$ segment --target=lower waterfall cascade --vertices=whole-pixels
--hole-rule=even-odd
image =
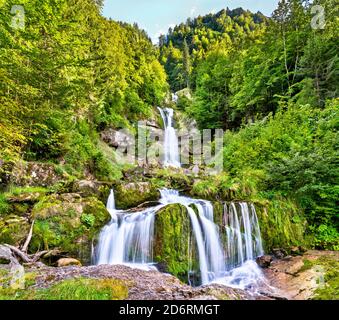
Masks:
[[[264,254],[258,221],[254,205],[245,202],[225,204],[222,228],[214,223],[214,211],[212,203],[208,201],[181,196],[177,190],[162,189],[159,205],[132,213],[116,210],[114,204],[114,193],[112,189],[107,204],[107,208],[112,217],[111,222],[102,229],[94,259],[97,265],[105,264],[116,265],[122,264],[137,268],[146,269],[154,268],[153,254],[154,234],[154,224],[157,212],[168,205],[173,204],[180,204],[186,207],[190,221],[197,249],[201,280],[201,284],[215,283],[226,284],[230,286],[243,288],[263,279],[262,272],[253,259]],[[226,238],[225,244],[221,239],[221,232],[225,232]]]
[[[153,251],[156,215],[158,211],[170,204],[179,204],[185,207],[189,218],[199,263],[200,283],[204,285],[213,282],[220,283],[242,288],[264,279],[260,269],[253,260],[257,257],[263,255],[263,249],[258,219],[254,205],[245,202],[225,204],[223,215],[223,226],[218,226],[215,221],[213,204],[209,201],[181,196],[177,190],[161,189],[159,205],[136,212],[120,211],[115,208],[114,193],[112,189],[107,202],[107,208],[112,218],[110,223],[104,227],[100,234],[98,246],[94,251],[93,259],[98,265],[107,264],[123,264],[138,268],[147,269],[154,267]],[[169,108],[164,109],[158,108],[164,123],[165,130],[164,153],[164,166],[180,168],[178,140],[173,124],[174,110]],[[187,270],[188,274],[193,270]]]

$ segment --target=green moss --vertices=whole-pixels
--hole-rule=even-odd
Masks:
[[[25,287],[27,288],[32,286],[36,284],[36,280],[37,274],[34,272],[30,272],[25,274]]]
[[[177,170],[169,169],[157,169],[153,174],[154,176],[152,180],[152,183],[155,187],[160,188],[170,188],[180,190],[190,190],[192,186],[193,182],[193,178],[188,176],[184,173],[183,169],[175,169]]]
[[[315,295],[313,299],[318,300],[339,300],[339,263],[338,259],[332,258],[328,256],[324,256],[319,258],[314,264],[322,267],[325,271],[324,284],[319,286],[315,291]]]
[[[110,185],[100,185],[98,188],[98,197],[102,202],[106,203],[107,200],[109,196],[110,192],[112,188],[112,186]]]
[[[88,228],[90,228],[94,226],[95,222],[95,220],[96,220],[94,215],[92,214],[83,214],[81,217],[81,222]]]
[[[0,193],[0,215],[4,215],[8,213],[10,209],[10,206],[7,201],[7,197],[2,193]]]
[[[307,259],[304,259],[303,262],[303,266],[299,269],[298,273],[299,273],[312,269],[313,265],[314,267],[314,262],[311,261]]]
[[[56,198],[58,197],[55,196],[48,196],[44,197],[35,205],[33,209],[32,214],[34,218],[44,218],[43,214],[47,214],[49,213],[48,209],[62,204],[62,201]]]
[[[17,291],[14,287],[10,285],[10,282],[12,278],[10,275],[10,270],[8,269],[0,269],[0,300],[4,300],[3,299],[2,295],[9,294],[15,295]],[[30,273],[25,273],[24,278],[24,284],[25,290],[29,290],[30,287],[36,284],[36,278],[37,274],[34,272],[28,272]]]
[[[8,283],[9,279],[9,275],[10,271],[9,269],[5,269],[1,268],[0,271],[0,288]]]
[[[29,222],[25,218],[15,215],[11,214],[1,217],[0,215],[0,243],[4,243],[17,246],[23,242],[26,238],[30,228]]]
[[[44,194],[49,192],[50,191],[46,188],[42,187],[26,187],[14,186],[10,186],[8,191],[6,194],[7,197],[12,196],[18,196],[22,194],[37,193],[39,193]]]
[[[0,288],[0,300],[125,300],[128,296],[128,287],[123,281],[112,279],[91,279],[79,278],[77,279],[65,280],[54,285],[46,289],[38,289],[26,288],[26,290],[15,290],[8,288]]]
[[[33,252],[37,250],[58,248],[65,252],[77,257],[85,264],[90,261],[92,239],[93,241],[103,226],[108,222],[110,217],[103,203],[96,198],[67,197],[50,196],[44,199],[34,207],[33,212],[35,219],[34,232],[30,247]]]
[[[286,199],[274,199],[269,201],[265,201],[265,204],[258,202],[256,204],[256,208],[257,214],[265,249],[268,252],[277,247],[289,249],[291,246],[308,245],[305,242],[305,237],[306,221],[303,216],[302,211],[293,201]]]
[[[226,173],[222,173],[217,175],[202,176],[195,180],[191,191],[191,195],[197,197],[213,201],[217,200],[222,201],[232,201],[245,200],[249,201],[256,195],[257,191],[255,185],[257,177],[260,173],[258,172],[251,172],[251,176],[232,178]]]
[[[155,261],[165,266],[165,271],[166,271],[176,276],[185,281],[187,281],[188,271],[192,269],[192,264],[195,264],[191,257],[193,251],[190,245],[191,239],[191,231],[190,222],[186,208],[184,206],[177,204],[167,206],[159,211],[156,217],[155,226],[155,238],[154,253]]]
[[[138,182],[140,183],[135,183],[121,184],[116,187],[115,192],[115,196],[116,204],[117,208],[122,209],[128,209],[136,207],[141,204],[150,201],[157,201],[160,197],[160,195],[157,187],[155,187],[152,183],[148,182]]]
[[[15,203],[11,205],[11,212],[15,213],[15,214],[20,216],[24,216],[28,215],[29,212],[31,207],[29,204],[25,203]]]

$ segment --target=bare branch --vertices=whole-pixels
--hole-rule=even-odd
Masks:
[[[33,233],[33,229],[35,220],[33,220],[31,226],[30,230],[24,245],[23,244],[22,251],[26,253],[27,253],[28,247],[32,237]]]

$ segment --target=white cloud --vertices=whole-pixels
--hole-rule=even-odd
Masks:
[[[177,25],[175,23],[172,23],[168,24],[166,28],[164,29],[166,30],[162,29],[162,28],[157,31],[152,38],[153,43],[158,43],[159,37],[162,35],[166,35],[168,31],[169,28],[173,28],[172,29]],[[157,24],[156,26],[158,29],[159,25],[159,24]]]
[[[159,37],[162,35],[166,35],[167,33],[167,31],[165,31],[162,29],[160,29],[160,30],[156,32],[152,38],[153,45],[154,44],[158,44],[159,42]]]
[[[197,11],[197,7],[195,6],[191,8],[190,12],[190,16],[194,16]]]

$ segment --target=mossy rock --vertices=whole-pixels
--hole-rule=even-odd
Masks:
[[[29,232],[30,227],[30,223],[26,218],[22,217],[12,214],[4,216],[0,216],[0,243],[4,244],[8,244],[18,246],[24,242]]]
[[[25,203],[15,203],[10,205],[10,211],[14,214],[15,214],[19,216],[25,216],[29,215],[30,208],[31,208],[29,204]]]
[[[219,226],[225,225],[224,224],[224,208],[225,204],[223,202],[217,201],[219,202],[213,202],[214,214],[214,222]]]
[[[83,198],[77,194],[64,194],[62,195],[54,195],[48,196],[35,205],[32,212],[33,217],[35,221],[33,236],[30,247],[33,252],[37,250],[59,248],[60,250],[78,258],[84,264],[90,263],[92,241],[96,238],[102,227],[109,221],[110,216],[103,203],[94,197]]]
[[[59,167],[53,164],[49,163],[30,162],[18,161],[14,166],[11,173],[10,182],[15,185],[28,187],[29,186],[33,186],[48,187],[53,186],[63,181],[67,181],[70,177],[64,171],[59,169]]]
[[[78,193],[82,196],[85,197],[89,197],[94,196],[104,202],[106,201],[112,188],[112,183],[107,183],[98,181],[86,180],[78,180],[73,183],[73,187],[72,192]]]
[[[319,258],[313,263],[317,271],[325,272],[323,282],[315,291],[315,296],[312,298],[315,300],[339,300],[339,256],[337,252],[333,252],[333,255],[323,256]]]
[[[159,200],[160,194],[158,190],[152,183],[148,182],[138,182],[140,183],[135,183],[121,184],[116,187],[115,191],[115,195],[116,207],[123,210],[132,208],[136,207],[141,204],[146,202],[155,201]]]
[[[178,277],[183,281],[187,281],[188,277],[188,272],[191,270],[197,269],[196,251],[192,244],[192,229],[188,213],[186,208],[179,204],[173,204],[165,207],[156,214],[155,225],[154,257],[154,259],[161,266],[164,272],[168,272]]]
[[[170,169],[165,168],[161,169],[156,169],[153,173],[154,177],[151,180],[153,185],[157,188],[166,188],[180,190],[185,191],[187,194],[191,190],[193,183],[194,179],[186,174],[182,168],[174,169]]]
[[[305,231],[307,226],[306,221],[302,214],[302,212],[293,202],[283,199],[285,200],[271,200],[267,205],[255,204],[257,214],[263,240],[264,248],[266,252],[271,252],[273,248],[282,248],[289,250],[291,246],[308,245],[305,241]]]

